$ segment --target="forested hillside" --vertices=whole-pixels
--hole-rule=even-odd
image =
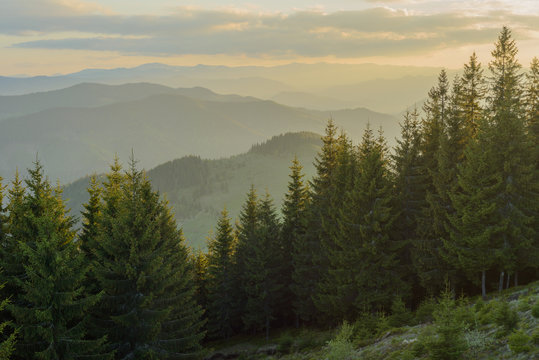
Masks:
[[[244,192],[252,184],[267,191],[275,198],[277,206],[281,204],[282,196],[286,189],[290,159],[295,155],[305,164],[305,170],[309,177],[315,172],[312,160],[321,145],[320,135],[312,133],[288,133],[253,146],[249,152],[236,156],[215,160],[202,159],[196,156],[189,156],[164,163],[148,171],[148,175],[153,187],[166,197],[172,207],[177,220],[182,227],[188,243],[195,248],[206,248],[206,238],[212,230],[224,205],[233,214],[238,214],[241,208]],[[63,195],[74,214],[78,214],[89,197],[86,189],[89,183],[89,177],[85,177],[65,187]]]
[[[314,176],[307,180],[302,158],[320,144],[314,134],[286,134],[255,146],[245,155],[212,163],[196,157],[182,158],[147,172],[140,170],[133,155],[126,167],[116,158],[101,180],[94,176],[86,190],[89,195],[81,213],[82,228],[78,231],[62,197],[62,187],[51,185],[39,160],[25,173],[16,175],[7,190],[0,186],[0,273],[3,327],[2,357],[14,359],[167,359],[204,358],[221,359],[226,355],[209,353],[210,348],[238,337],[259,334],[268,341],[274,333],[287,329],[312,334],[339,326],[339,332],[321,342],[307,334],[301,349],[312,348],[308,356],[336,359],[412,358],[451,360],[486,357],[531,359],[537,357],[539,305],[537,287],[539,260],[539,60],[534,58],[528,71],[524,73],[510,29],[502,27],[486,66],[473,54],[453,81],[443,69],[428,94],[420,115],[417,109],[406,112],[401,123],[401,137],[391,149],[383,132],[368,126],[357,143],[330,118],[314,160]],[[183,203],[204,207],[210,193],[221,210],[205,251],[190,250],[169,205],[156,189],[169,193],[181,214]],[[255,359],[293,351],[292,358],[303,358],[301,350],[292,350],[295,340],[284,336],[278,348],[231,356]],[[256,184],[278,178],[277,164],[289,174],[287,188],[275,197]],[[242,188],[240,213],[231,213],[218,196],[237,186]],[[247,164],[252,162],[268,170],[262,173],[249,173]],[[413,340],[391,337],[398,333],[413,334]],[[298,156],[278,161],[295,149]],[[493,294],[508,295],[493,301]],[[275,198],[284,199],[277,207]]]

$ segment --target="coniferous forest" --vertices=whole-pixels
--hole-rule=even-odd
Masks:
[[[422,107],[405,112],[396,148],[389,149],[381,129],[366,129],[358,145],[329,120],[319,155],[315,158],[316,176],[306,180],[297,158],[291,161],[288,189],[281,209],[276,208],[270,195],[252,187],[246,190],[245,202],[237,220],[224,209],[204,252],[189,249],[169,207],[132,158],[124,169],[116,158],[103,183],[94,177],[88,190],[90,197],[81,215],[82,228],[78,231],[62,199],[62,188],[50,183],[38,159],[26,175],[16,174],[13,182],[0,187],[1,336],[0,359],[168,359],[203,358],[210,342],[227,340],[236,336],[258,334],[268,339],[276,328],[333,328],[342,324],[341,334],[350,323],[372,324],[388,318],[396,327],[407,323],[406,315],[444,293],[433,316],[439,331],[431,359],[460,359],[463,351],[459,337],[453,333],[451,310],[457,298],[477,296],[487,300],[490,293],[537,281],[539,270],[539,61],[536,57],[525,72],[517,60],[517,47],[508,28],[503,28],[495,44],[489,64],[481,64],[473,53],[459,75],[450,80],[443,69]]]

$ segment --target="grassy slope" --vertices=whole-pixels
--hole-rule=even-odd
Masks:
[[[505,290],[501,295],[495,294],[491,300],[483,305],[488,307],[496,302],[507,301],[512,309],[517,309],[519,321],[516,327],[532,337],[535,332],[535,343],[533,337],[528,343],[530,348],[529,352],[517,353],[513,352],[508,343],[509,334],[503,332],[500,326],[496,325],[491,317],[477,310],[478,298],[472,299],[468,307],[477,324],[474,331],[468,329],[466,333],[470,336],[475,334],[482,346],[470,347],[462,359],[539,359],[539,319],[533,316],[531,308],[539,305],[539,281],[526,286]],[[217,354],[233,356],[238,355],[243,359],[260,359],[299,360],[328,359],[328,351],[327,342],[335,336],[337,330],[307,330],[286,329],[275,332],[267,343],[263,336],[238,337],[226,342],[215,342],[207,344],[210,350],[208,358],[220,359]],[[353,348],[351,355],[348,359],[376,360],[387,359],[428,359],[428,355],[420,352],[417,344],[421,338],[421,334],[429,332],[433,327],[433,323],[424,323],[413,326],[406,326],[382,331],[379,336],[367,341],[352,340]],[[278,350],[292,337],[291,352],[284,354]],[[272,356],[263,353],[277,351]]]

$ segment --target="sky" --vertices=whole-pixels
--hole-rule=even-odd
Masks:
[[[362,0],[296,1],[276,0],[254,1],[199,0],[195,1],[161,0],[0,0],[0,76],[50,75],[73,72],[88,68],[131,67],[151,62],[158,62],[173,65],[192,65],[201,64],[234,66],[251,65],[271,66],[296,62],[369,63],[460,68],[475,50],[481,61],[488,62],[493,45],[502,26],[509,26],[518,45],[520,61],[526,66],[534,56],[539,56],[539,0],[469,0],[465,1],[417,0]]]

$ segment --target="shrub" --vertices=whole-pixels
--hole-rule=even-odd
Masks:
[[[503,329],[505,333],[509,333],[509,332],[517,327],[519,319],[518,314],[516,310],[511,308],[510,304],[506,301],[502,301],[497,307],[493,315],[493,319],[495,323]]]
[[[467,345],[464,336],[464,323],[456,316],[458,309],[456,302],[451,297],[451,293],[447,291],[442,294],[439,304],[433,314],[434,320],[434,335],[424,337],[425,347],[432,360],[446,360],[461,359],[463,354],[467,350]]]
[[[327,360],[344,360],[349,359],[353,356],[354,352],[354,347],[351,341],[354,331],[354,327],[345,321],[340,328],[336,335],[334,339],[330,340],[327,344]]]
[[[532,314],[535,318],[539,318],[539,300],[532,308]]]
[[[283,354],[287,354],[291,352],[292,347],[294,343],[294,339],[290,333],[286,332],[282,334],[278,340],[278,351]]]
[[[421,323],[432,322],[433,320],[433,313],[436,307],[436,302],[434,298],[429,298],[421,302],[421,303],[417,309],[415,315],[415,319],[416,323],[420,324]]]
[[[533,331],[532,336],[532,340],[535,345],[539,345],[539,328],[537,328]]]
[[[388,320],[389,320],[389,326],[394,327],[399,327],[410,324],[413,318],[412,313],[406,308],[405,304],[400,297],[396,297],[393,301],[391,308],[391,315]]]
[[[529,352],[531,349],[530,343],[531,337],[521,330],[513,332],[508,338],[509,348],[510,346],[511,351],[517,354],[520,353]]]

